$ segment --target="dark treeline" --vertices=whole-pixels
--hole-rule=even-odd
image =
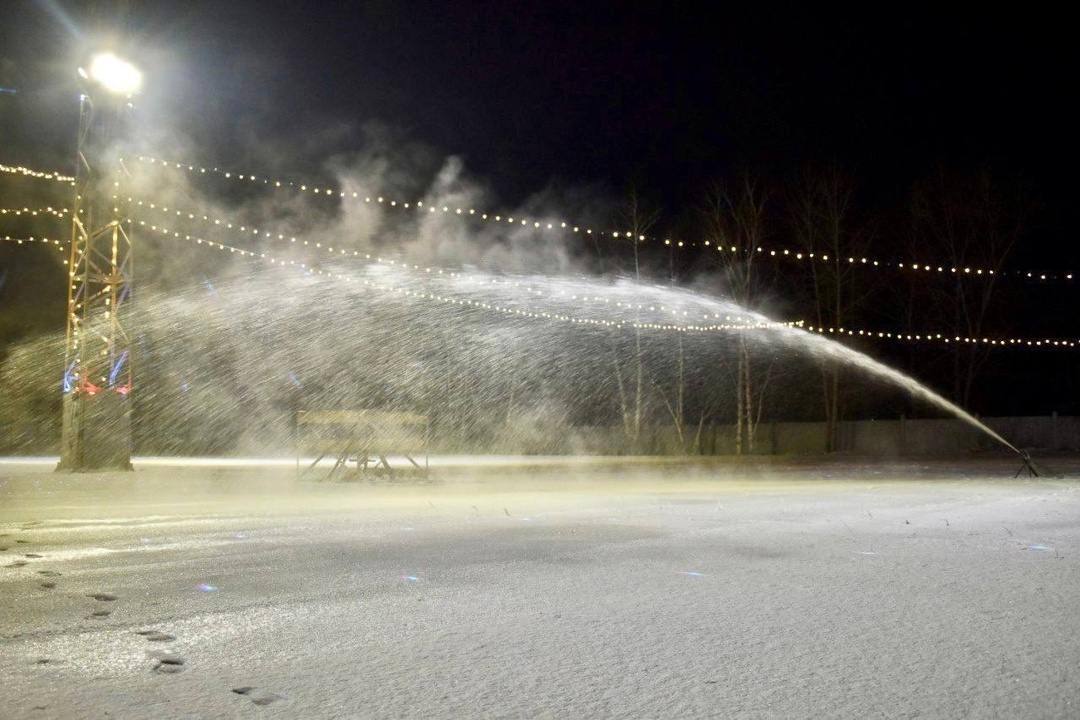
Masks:
[[[626,194],[627,226],[672,239],[672,245],[647,244],[632,250],[609,243],[594,248],[603,269],[618,265],[624,273],[647,267],[650,279],[707,288],[774,317],[803,320],[814,326],[957,338],[1076,338],[1067,310],[1074,304],[1075,284],[1061,278],[1074,267],[1059,245],[1045,242],[1042,209],[1034,190],[1019,178],[981,169],[968,172],[939,168],[884,202],[861,186],[858,177],[832,164],[808,169],[783,181],[747,172],[704,189],[697,205],[670,215],[649,204],[636,187]],[[905,370],[960,405],[982,414],[1076,412],[1079,379],[1074,351],[995,347],[986,343],[902,342],[846,336],[842,341]],[[840,420],[894,413],[919,414],[920,408],[866,398],[847,370],[831,366],[821,370],[819,400],[812,415],[833,425]],[[735,383],[755,386],[754,372],[737,374]],[[789,407],[784,416],[806,417],[805,407]],[[873,261],[904,264],[905,269],[873,267]],[[1040,280],[1040,271],[1057,279]]]

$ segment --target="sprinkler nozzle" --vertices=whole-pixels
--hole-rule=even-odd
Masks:
[[[1017,449],[1017,453],[1021,459],[1022,463],[1014,477],[1018,477],[1025,472],[1028,477],[1040,477],[1041,474],[1030,455],[1028,451]]]

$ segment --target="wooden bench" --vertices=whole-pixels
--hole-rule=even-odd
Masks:
[[[389,475],[394,473],[387,458],[391,455],[403,456],[415,469],[427,475],[430,426],[428,417],[408,412],[363,409],[361,410],[301,411],[297,413],[296,433],[297,449],[297,466],[299,474],[301,456],[315,456],[315,460],[305,469],[304,474],[313,471],[320,461],[327,457],[334,458],[334,465],[324,479],[331,479],[336,473],[352,471],[360,475],[384,473]],[[425,462],[422,466],[417,460],[422,454]]]

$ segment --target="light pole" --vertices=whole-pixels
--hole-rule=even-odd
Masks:
[[[141,73],[131,64],[108,52],[93,56],[87,69],[78,68],[83,84],[80,105],[75,192],[72,214],[72,241],[68,270],[66,356],[64,365],[61,455],[58,470],[83,471],[131,468],[131,428],[130,424],[132,381],[131,339],[125,323],[132,290],[132,249],[131,224],[117,190],[124,172],[114,143],[123,136],[132,96],[141,86]]]

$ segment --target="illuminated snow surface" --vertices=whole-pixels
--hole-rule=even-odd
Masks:
[[[530,468],[506,459],[471,469],[468,462],[443,463],[433,484],[297,482],[290,467],[171,465],[160,459],[127,474],[58,475],[45,463],[0,463],[0,716],[5,718],[416,717],[1077,717],[1080,706],[1080,463],[1056,462],[1066,479],[1012,480],[1013,461],[906,464],[684,464],[662,461],[541,463]]]

